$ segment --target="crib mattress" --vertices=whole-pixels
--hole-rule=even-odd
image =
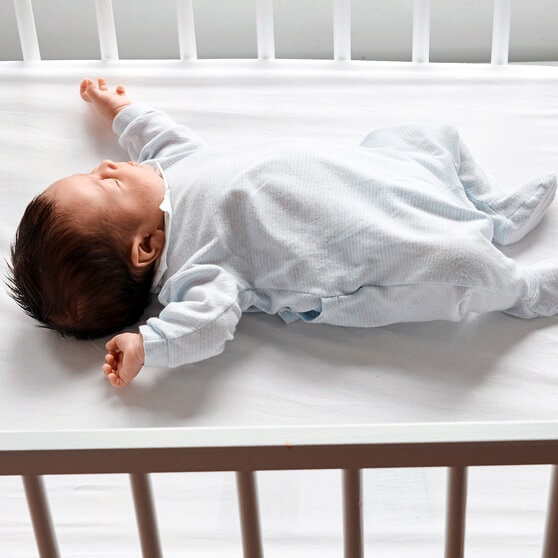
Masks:
[[[549,421],[557,419],[558,318],[522,320],[499,313],[471,315],[459,323],[437,322],[392,325],[373,329],[347,328],[298,322],[287,325],[277,316],[245,314],[224,353],[206,361],[173,369],[144,369],[132,384],[121,391],[110,386],[101,371],[105,340],[83,341],[60,339],[53,332],[38,328],[2,290],[0,294],[0,430],[9,433],[69,431],[99,430],[183,427],[233,427],[487,421]],[[478,162],[507,189],[535,176],[558,171],[558,70],[554,67],[466,65],[309,61],[204,61],[193,63],[132,61],[115,63],[87,62],[0,63],[0,242],[2,274],[19,218],[31,197],[62,176],[91,170],[101,159],[128,160],[111,131],[78,96],[79,79],[104,75],[112,86],[124,82],[133,101],[153,104],[196,131],[212,146],[284,136],[323,139],[354,146],[373,128],[400,122],[444,122],[457,126]],[[549,472],[547,466],[471,469],[467,556],[507,556],[539,556]],[[267,556],[339,556],[342,548],[339,475],[336,471],[259,473],[263,537]],[[444,470],[366,470],[364,478],[365,539],[373,555],[414,556],[419,544],[422,557],[442,553]],[[233,473],[153,474],[153,480],[165,556],[241,556]],[[137,556],[139,547],[125,476],[46,477],[62,555],[82,556],[85,541],[89,556]],[[30,556],[34,544],[19,479],[0,478],[1,503],[0,557]],[[557,255],[558,205],[554,205],[539,227],[517,244],[501,249],[522,263]],[[77,506],[86,511],[78,518],[73,511]],[[492,504],[498,498],[505,508]]]

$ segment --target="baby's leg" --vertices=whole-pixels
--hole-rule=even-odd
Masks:
[[[416,277],[420,282],[445,289],[448,293],[455,289],[459,302],[456,307],[447,307],[448,319],[452,320],[459,319],[468,312],[487,312],[500,310],[520,318],[546,317],[558,314],[558,258],[533,265],[525,266],[506,256],[485,237],[479,237],[473,242],[466,238],[441,243],[424,262],[424,270],[417,272]]]
[[[455,127],[447,125],[431,124],[409,124],[390,126],[373,130],[362,141],[360,145],[364,147],[375,148],[390,146],[416,154],[423,152],[440,160],[449,155],[467,197],[476,208],[489,216],[494,224],[493,242],[504,245],[511,244],[521,239],[540,222],[554,197],[557,185],[556,174],[552,173],[532,180],[511,192],[500,189],[474,160]]]
[[[489,215],[494,224],[494,242],[504,245],[511,244],[521,239],[541,221],[547,209],[554,198],[557,185],[555,173],[533,179],[512,192],[499,191],[496,186],[473,159],[467,146],[459,138],[459,159],[457,168],[459,177],[468,198],[479,210]]]
[[[423,268],[410,273],[407,282],[400,281],[381,286],[367,285],[350,294],[324,299],[323,313],[315,321],[347,326],[374,327],[395,323],[437,320],[459,321],[469,312],[484,313],[494,311],[501,311],[522,318],[545,317],[558,314],[558,259],[533,266],[520,266],[513,260],[508,258],[487,239],[483,239],[471,247],[466,241],[442,245],[429,256],[425,256]]]

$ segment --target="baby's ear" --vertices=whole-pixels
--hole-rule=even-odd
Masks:
[[[134,237],[131,250],[130,257],[132,265],[137,268],[148,268],[154,263],[160,255],[163,249],[165,240],[165,232],[159,229],[153,230],[153,232],[146,236],[138,235]]]

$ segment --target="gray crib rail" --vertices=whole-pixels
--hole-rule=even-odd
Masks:
[[[158,558],[162,555],[148,473],[212,471],[236,471],[241,531],[245,558],[261,558],[263,554],[257,499],[256,470],[337,469],[342,470],[344,538],[344,558],[363,558],[363,543],[361,470],[367,468],[410,467],[448,467],[445,558],[462,558],[464,553],[467,483],[467,466],[553,464],[542,558],[556,557],[558,548],[558,422],[535,421],[528,422],[376,424],[372,425],[266,427],[252,428],[200,428],[140,429],[40,432],[0,432],[0,475],[22,475],[38,547],[41,558],[56,558],[58,554],[55,534],[41,477],[47,474],[83,474],[128,473],[130,477],[142,550],[144,558]]]

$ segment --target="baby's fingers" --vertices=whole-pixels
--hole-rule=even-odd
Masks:
[[[106,375],[108,379],[113,386],[118,386],[119,384],[119,380],[118,376],[114,373],[110,373]]]
[[[118,345],[117,337],[119,337],[120,336],[116,336],[112,338],[105,344],[105,348],[112,354],[115,355],[120,352],[120,349]]]
[[[113,373],[107,376],[111,384],[116,387],[121,387],[125,386],[127,382],[123,381],[120,377]]]
[[[91,79],[85,78],[87,79],[83,79],[80,85],[80,95],[84,101],[89,102],[91,102],[91,99],[88,94],[87,91],[89,84],[93,85],[94,88],[95,86]]]
[[[99,89],[103,91],[107,91],[109,89],[107,84],[105,78],[101,77],[98,78]]]

